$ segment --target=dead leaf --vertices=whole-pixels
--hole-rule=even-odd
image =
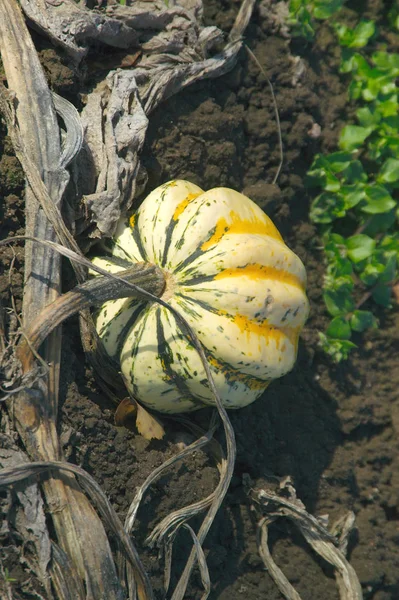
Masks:
[[[132,417],[136,416],[136,420],[135,424],[138,432],[147,440],[156,439],[162,439],[166,433],[161,422],[161,421],[152,415],[135,400],[127,397],[120,402],[115,414],[115,424],[118,426],[123,426],[129,429],[132,429],[129,422]]]
[[[137,404],[135,400],[125,397],[119,404],[116,410],[114,418],[115,424],[118,426],[124,426],[128,428],[127,421],[133,416],[137,416]]]
[[[165,431],[162,424],[160,420],[155,417],[145,410],[141,405],[137,404],[137,411],[136,426],[138,431],[144,438],[148,440],[155,439],[161,439],[165,436]]]

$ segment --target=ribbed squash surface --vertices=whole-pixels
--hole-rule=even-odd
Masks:
[[[112,272],[120,271],[121,266],[112,261],[122,259],[132,262],[143,261],[157,264],[166,272],[167,286],[162,297],[188,321],[203,344],[221,398],[226,408],[240,408],[253,402],[264,390],[270,381],[283,375],[292,368],[296,358],[299,333],[308,315],[308,303],[305,292],[306,274],[302,262],[284,243],[278,231],[268,216],[250,199],[231,189],[216,188],[204,193],[198,186],[186,181],[171,181],[154,190],[128,222],[120,223],[113,248],[113,257],[93,259],[96,264]],[[119,362],[126,385],[133,396],[147,406],[164,413],[173,413],[190,411],[214,403],[198,354],[180,330],[173,316],[165,307],[129,298],[105,303],[96,314],[96,327],[108,354]]]

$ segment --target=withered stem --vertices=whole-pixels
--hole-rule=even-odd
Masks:
[[[126,280],[111,279],[105,276],[99,276],[77,286],[70,291],[60,296],[43,310],[24,332],[24,336],[18,346],[18,356],[26,373],[33,368],[34,360],[34,354],[31,350],[38,351],[41,345],[53,330],[69,317],[77,313],[110,300],[135,296],[134,290],[127,283],[134,284],[158,297],[162,295],[165,285],[165,279],[163,271],[157,266],[149,263],[136,263],[127,269],[114,274]]]

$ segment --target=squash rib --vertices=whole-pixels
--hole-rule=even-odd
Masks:
[[[128,390],[130,387],[133,397],[140,398],[140,396],[134,375],[134,367],[135,359],[140,350],[140,343],[146,327],[146,323],[150,315],[150,309],[146,308],[140,324],[133,342],[129,349],[129,344],[125,343],[121,355],[122,376],[129,381],[131,385],[128,385]],[[131,366],[126,374],[125,366],[128,358]],[[158,306],[155,310],[159,310]]]
[[[166,338],[161,316],[161,312],[166,312],[166,309],[160,309],[157,313],[156,326],[157,324],[158,359],[160,360],[165,377],[165,382],[175,388],[181,394],[182,398],[175,401],[178,402],[183,398],[193,402],[200,408],[203,403],[201,400],[194,398],[186,382],[187,378],[192,378],[192,376],[187,369],[185,371],[186,377],[184,377],[177,372],[172,365],[176,362],[171,347]],[[180,329],[176,321],[174,321],[178,331]],[[182,367],[181,362],[178,362]],[[176,319],[171,315],[174,320]]]
[[[168,255],[172,240],[173,233],[177,224],[179,218],[188,205],[200,195],[200,193],[189,193],[177,206],[169,223],[166,229],[166,234],[165,238],[163,254],[160,265],[161,266],[166,267]]]
[[[139,224],[139,219],[140,215],[138,212],[138,217],[135,221],[132,228],[131,224],[130,226],[131,234],[133,238],[133,239],[137,246],[141,255],[142,255],[143,259],[146,263],[149,259],[142,240],[141,235]]]
[[[115,356],[117,356],[119,361],[122,354],[125,341],[127,336],[131,330],[136,324],[140,315],[143,311],[145,307],[145,302],[139,302],[132,300],[130,309],[135,303],[137,308],[133,311],[126,324],[122,327],[118,336],[118,342],[116,347]]]

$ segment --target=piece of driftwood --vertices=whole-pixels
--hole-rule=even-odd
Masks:
[[[140,170],[139,156],[144,143],[149,114],[164,100],[185,87],[201,79],[220,76],[232,68],[242,44],[242,36],[253,10],[254,0],[244,0],[225,47],[221,52],[211,55],[213,48],[223,40],[223,33],[215,27],[202,27],[202,0],[181,0],[167,5],[161,0],[136,2],[131,6],[112,5],[101,11],[89,10],[71,0],[21,0],[21,6],[29,20],[54,42],[63,46],[74,59],[80,60],[92,45],[99,42],[112,46],[132,49],[139,48],[139,57],[133,68],[112,70],[86,97],[86,104],[80,115],[85,134],[83,150],[75,167],[74,180],[77,186],[75,208],[70,217],[71,225],[77,233],[84,233],[80,240],[87,243],[87,234],[95,238],[112,235],[121,214],[129,209],[135,196],[142,192],[147,178]],[[85,218],[89,209],[90,219]]]
[[[17,356],[21,362],[24,372],[30,372],[34,367],[35,356],[42,344],[56,327],[69,317],[89,308],[100,305],[110,300],[134,296],[130,287],[125,282],[132,282],[143,290],[149,291],[156,296],[161,296],[165,286],[165,280],[163,272],[158,266],[144,263],[135,263],[128,268],[115,274],[115,279],[104,276],[89,280],[60,296],[43,310],[24,332],[24,337],[17,346]],[[117,275],[124,279],[116,279]]]

